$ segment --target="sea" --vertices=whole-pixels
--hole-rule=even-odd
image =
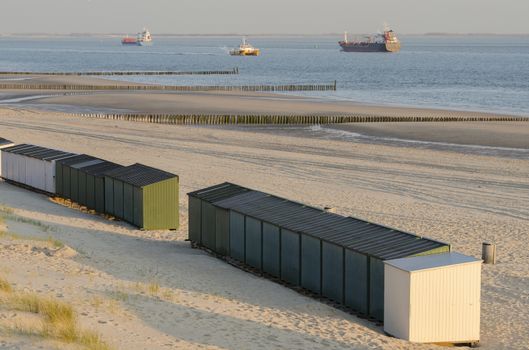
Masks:
[[[248,42],[261,49],[262,55],[258,57],[234,57],[227,55],[230,49],[239,45],[241,38],[233,36],[220,36],[158,37],[154,36],[153,46],[121,46],[119,37],[26,37],[0,36],[0,71],[75,71],[174,70],[178,71],[239,69],[240,75],[180,76],[130,76],[109,78],[137,82],[173,85],[233,85],[337,83],[337,91],[315,92],[297,92],[293,94],[318,98],[374,104],[490,112],[529,116],[529,36],[479,36],[475,35],[455,36],[401,36],[402,48],[399,53],[342,53],[337,43],[341,35],[307,36],[249,37]]]

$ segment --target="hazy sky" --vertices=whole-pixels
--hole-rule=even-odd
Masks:
[[[0,33],[42,32],[47,33],[135,33],[145,25],[154,33],[172,33],[179,34],[202,33],[305,33],[310,34],[348,31],[354,33],[374,32],[387,22],[400,33],[448,32],[453,33],[529,33],[529,0],[143,0],[0,0]]]

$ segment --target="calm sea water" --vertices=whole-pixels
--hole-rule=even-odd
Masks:
[[[152,47],[122,47],[118,38],[91,38],[31,39],[0,37],[0,71],[79,71],[102,70],[213,70],[239,67],[240,75],[228,76],[125,77],[130,81],[180,85],[197,84],[262,84],[329,83],[337,80],[339,92],[305,93],[311,96],[368,103],[499,112],[529,116],[529,37],[506,36],[498,37],[447,37],[425,36],[401,37],[403,48],[399,54],[361,53],[342,53],[336,43],[339,37],[320,36],[316,37],[258,37],[250,39],[251,43],[262,49],[262,57],[232,57],[227,54],[229,48],[237,46],[240,39],[231,37],[156,38]]]

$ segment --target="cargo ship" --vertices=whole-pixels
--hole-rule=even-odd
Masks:
[[[260,49],[254,47],[248,43],[247,44],[246,39],[247,38],[243,37],[241,45],[237,48],[230,50],[229,54],[233,56],[259,56],[260,52]]]
[[[382,34],[378,34],[367,37],[367,40],[363,41],[349,41],[348,39],[347,32],[345,33],[343,41],[339,41],[339,44],[344,52],[396,52],[400,51],[400,42],[393,30],[386,28]]]
[[[136,37],[131,37],[127,36],[121,40],[122,45],[129,45],[144,46],[152,44],[152,37],[149,31],[145,28],[144,28],[142,32],[138,33]]]
[[[137,45],[137,39],[134,37],[125,36],[121,41],[122,45]]]

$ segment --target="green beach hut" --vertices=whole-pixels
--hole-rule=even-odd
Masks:
[[[161,170],[137,163],[129,166],[109,171],[104,174],[105,182],[105,209],[106,213],[128,222],[142,229],[149,230],[175,229],[179,228],[179,176]]]

